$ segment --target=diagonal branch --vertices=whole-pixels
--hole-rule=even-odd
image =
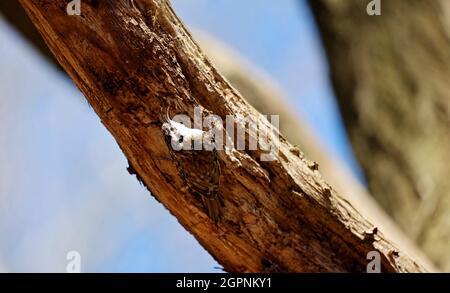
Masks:
[[[261,151],[234,151],[220,155],[221,172],[220,193],[224,202],[221,221],[216,225],[207,215],[200,199],[188,192],[166,145],[161,128],[160,109],[171,107],[175,112],[193,115],[195,107],[199,106],[225,119],[228,114],[234,117],[251,115],[256,120],[262,116],[242,98],[215,69],[205,57],[165,0],[126,0],[82,1],[82,15],[69,17],[66,13],[66,2],[46,0],[20,0],[23,6],[63,68],[67,71],[117,142],[130,162],[130,170],[134,170],[151,192],[208,251],[229,271],[241,272],[274,271],[366,271],[366,255],[371,251],[380,251],[382,272],[425,271],[424,267],[400,251],[341,197],[324,182],[315,165],[308,161],[282,137],[273,137],[271,142],[281,146],[275,161],[260,160]]]

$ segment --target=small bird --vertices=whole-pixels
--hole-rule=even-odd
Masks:
[[[219,193],[220,181],[220,165],[217,152],[215,145],[214,135],[212,131],[204,131],[199,129],[186,127],[184,124],[171,120],[167,110],[167,114],[161,114],[162,130],[164,134],[166,143],[170,151],[171,156],[176,165],[180,175],[191,193],[201,198],[210,218],[217,224],[221,214],[222,200]],[[199,142],[203,144],[203,148],[199,150],[194,149],[195,142]]]

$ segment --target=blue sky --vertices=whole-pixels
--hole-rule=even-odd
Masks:
[[[82,257],[82,272],[215,272],[217,264],[177,222],[126,170],[126,161],[116,144],[79,92],[67,78],[58,72],[2,21],[0,22],[0,143],[0,270],[23,272],[64,272],[66,264],[65,254],[71,250],[78,250]],[[287,95],[292,108],[310,124],[328,149],[357,171],[342,125],[327,76],[326,64],[318,35],[306,3],[295,0],[274,1],[268,0],[239,1],[235,0],[174,0],[175,10],[189,28],[206,31],[227,43],[256,66],[262,69],[276,81]]]

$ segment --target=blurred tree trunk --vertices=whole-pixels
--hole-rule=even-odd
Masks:
[[[382,16],[368,16],[365,9],[369,1],[353,0],[338,1],[328,0],[311,0],[310,2],[320,28],[330,63],[332,80],[344,119],[356,154],[364,169],[371,192],[386,210],[399,224],[432,258],[442,268],[450,271],[450,178],[450,1],[406,0],[382,1]]]
[[[193,113],[194,107],[200,106],[208,112],[222,116],[250,116],[257,120],[261,118],[259,113],[246,102],[211,65],[174,13],[167,1],[159,0],[85,1],[81,16],[70,17],[65,14],[65,2],[38,0],[21,0],[22,4],[60,63],[84,94],[104,124],[114,137],[129,160],[131,168],[154,195],[179,221],[227,270],[239,272],[250,271],[346,271],[361,272],[366,270],[368,252],[375,250],[380,252],[382,272],[425,271],[424,267],[396,248],[379,230],[366,220],[325,182],[317,171],[317,165],[305,159],[298,150],[281,137],[274,136],[268,140],[280,146],[274,161],[261,161],[261,151],[243,151],[219,152],[222,171],[220,190],[224,200],[222,218],[217,225],[208,218],[200,201],[185,189],[184,183],[170,155],[161,130],[160,112],[170,106],[179,113]],[[268,128],[269,122],[262,118],[262,123]]]

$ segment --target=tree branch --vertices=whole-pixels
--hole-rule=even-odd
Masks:
[[[151,192],[179,221],[228,271],[241,272],[276,271],[344,271],[363,272],[366,268],[368,251],[380,251],[382,272],[422,271],[426,269],[399,250],[356,211],[325,182],[310,162],[305,159],[282,137],[273,141],[281,146],[276,161],[260,161],[260,151],[235,151],[219,156],[222,169],[220,191],[224,204],[222,219],[217,225],[209,219],[200,200],[185,190],[183,181],[170,155],[161,130],[160,111],[170,106],[178,112],[193,115],[195,106],[200,106],[225,119],[226,115],[261,117],[224,79],[207,60],[165,0],[117,1],[83,1],[82,16],[67,16],[65,3],[61,1],[21,0],[22,4],[61,65],[76,83],[123,151],[135,171]]]

